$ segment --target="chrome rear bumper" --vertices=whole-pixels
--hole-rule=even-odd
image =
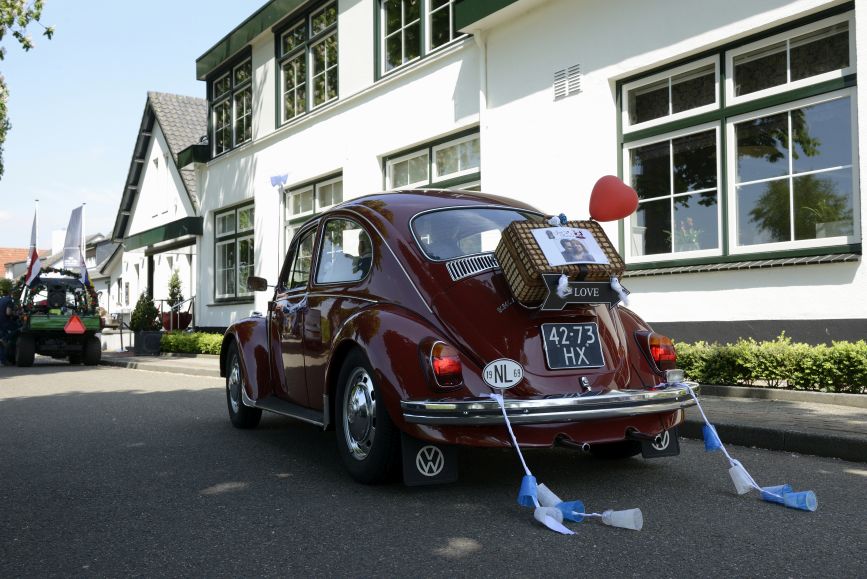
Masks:
[[[569,395],[527,399],[504,399],[506,411],[512,424],[536,424],[574,422],[625,417],[668,412],[686,408],[695,404],[688,390],[699,391],[698,383],[683,382],[663,386],[650,390],[611,390],[603,394],[593,395]],[[487,398],[464,398],[437,400],[410,400],[401,402],[404,419],[409,423],[431,425],[486,425],[503,423],[502,411],[495,400]]]

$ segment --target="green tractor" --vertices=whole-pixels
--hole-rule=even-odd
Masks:
[[[20,279],[13,296],[20,316],[20,327],[14,347],[14,361],[17,366],[32,366],[36,353],[59,359],[68,359],[71,364],[97,365],[100,361],[102,348],[99,334],[102,329],[103,321],[98,312],[98,297],[93,288],[83,282],[78,274],[70,271],[44,268],[28,288]]]

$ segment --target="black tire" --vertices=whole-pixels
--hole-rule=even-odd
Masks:
[[[229,347],[227,354],[226,391],[228,411],[231,422],[236,428],[247,429],[255,428],[260,421],[262,413],[261,409],[252,408],[244,404],[241,392],[245,385],[246,380],[236,344],[232,343]]]
[[[101,359],[102,345],[100,339],[92,335],[91,337],[87,338],[84,346],[83,357],[83,361],[85,365],[90,366],[98,365]],[[73,360],[71,356],[69,360]]]
[[[393,480],[400,471],[400,433],[391,420],[382,398],[380,389],[371,366],[361,351],[353,350],[343,362],[338,380],[336,396],[336,433],[338,452],[344,465],[355,480],[364,484],[375,484]]]
[[[590,445],[589,452],[594,458],[606,460],[611,460],[626,459],[641,453],[641,442],[633,440],[623,440],[618,442]]]
[[[68,361],[69,361],[71,365],[78,365],[82,363],[82,354],[74,353],[76,354],[70,354],[68,357]]]
[[[33,365],[35,357],[35,340],[33,336],[24,334],[18,337],[15,355],[15,362],[18,367],[29,367]]]

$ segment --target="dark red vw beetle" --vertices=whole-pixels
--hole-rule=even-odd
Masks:
[[[336,430],[339,453],[353,478],[365,483],[383,481],[401,466],[409,484],[455,479],[454,446],[506,447],[511,445],[500,406],[489,395],[495,391],[484,379],[483,368],[499,359],[522,371],[520,379],[502,394],[519,445],[538,448],[562,444],[607,457],[676,453],[676,426],[683,421],[683,409],[693,403],[686,384],[673,372],[675,356],[671,340],[656,333],[634,313],[622,306],[574,304],[558,312],[527,308],[516,302],[493,254],[503,229],[515,220],[545,220],[544,214],[521,202],[473,192],[423,190],[377,194],[350,200],[310,220],[298,230],[289,248],[266,314],[240,320],[226,331],[219,364],[226,381],[228,408],[232,423],[239,428],[255,428],[264,409]],[[553,364],[550,351],[558,336],[543,337],[544,328],[585,328],[584,346],[595,343],[595,357],[572,356],[565,364]],[[249,287],[260,292],[269,288],[265,279],[250,277]]]

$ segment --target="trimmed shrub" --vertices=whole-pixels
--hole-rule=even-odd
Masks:
[[[794,343],[782,333],[776,340],[760,342],[750,339],[742,339],[733,344],[720,345],[716,343],[698,342],[694,344],[677,343],[678,366],[684,370],[687,377],[700,383],[714,384],[751,385],[807,390],[854,393],[867,393],[867,342],[833,342],[830,347],[824,344],[816,346],[800,343]]]
[[[199,332],[190,332],[176,331],[163,334],[161,341],[161,351],[164,352],[198,354],[208,354],[219,355],[223,336],[218,334]]]

